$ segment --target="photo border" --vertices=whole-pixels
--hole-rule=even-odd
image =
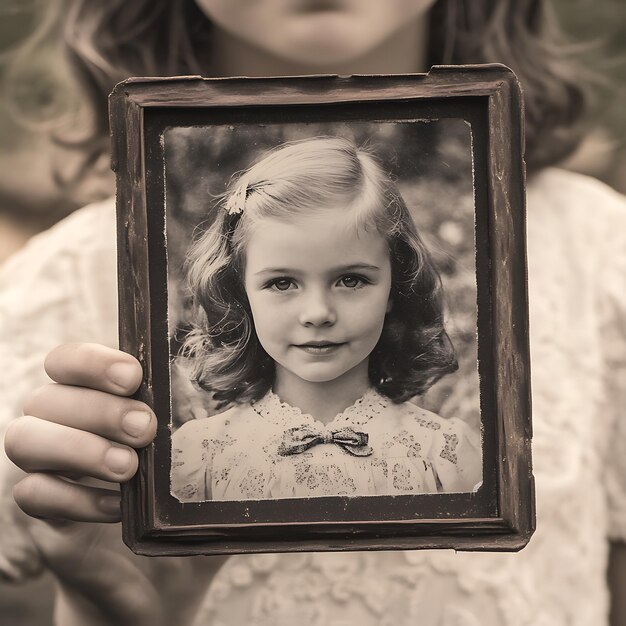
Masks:
[[[332,76],[208,79],[199,77],[133,78],[118,84],[110,97],[113,161],[117,184],[120,349],[137,356],[144,369],[144,379],[135,397],[151,406],[159,418],[155,442],[139,451],[139,471],[122,489],[123,539],[137,553],[152,555],[221,554],[283,551],[442,548],[462,550],[518,550],[528,543],[535,526],[534,493],[530,447],[531,425],[523,147],[523,107],[519,83],[510,69],[498,64],[475,66],[435,66],[426,74],[374,76]],[[475,199],[478,361],[483,449],[483,485],[474,493],[318,497],[274,500],[181,502],[170,493],[171,438],[164,160],[163,131],[169,127],[220,124],[441,119],[445,117],[462,118],[471,124]]]

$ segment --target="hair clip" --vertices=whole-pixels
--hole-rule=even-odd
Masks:
[[[225,208],[226,212],[230,215],[240,214],[243,212],[248,193],[248,189],[247,182],[239,185],[231,194],[226,203]]]

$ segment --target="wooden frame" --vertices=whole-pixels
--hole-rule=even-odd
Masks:
[[[527,544],[535,526],[534,495],[530,448],[531,435],[523,149],[523,110],[519,85],[513,73],[502,65],[433,67],[428,74],[389,76],[318,76],[312,77],[207,79],[191,77],[129,79],[118,85],[109,98],[113,140],[113,168],[117,176],[120,348],[138,357],[144,368],[144,379],[136,397],[153,407],[160,421],[155,443],[140,452],[139,472],[122,490],[124,540],[135,552],[151,555],[224,554],[275,551],[452,548],[459,550],[518,550]],[[401,120],[459,118],[471,126],[476,238],[478,369],[480,376],[480,410],[483,432],[483,484],[476,492],[397,496],[312,498],[308,501],[280,500],[229,502],[180,502],[169,493],[171,418],[164,196],[163,133],[168,127],[220,123],[346,120]]]

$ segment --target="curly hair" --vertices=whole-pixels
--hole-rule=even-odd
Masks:
[[[556,163],[573,151],[582,135],[581,119],[585,111],[586,97],[580,85],[580,76],[549,9],[549,0],[438,0],[430,12],[428,64],[504,63],[515,71],[524,89],[526,105],[526,160],[529,172]],[[41,28],[49,28],[61,21],[67,56],[86,96],[95,124],[90,137],[75,146],[85,153],[86,167],[79,171],[85,176],[89,164],[95,162],[99,154],[108,152],[107,96],[117,82],[131,76],[193,74],[212,75],[211,56],[212,23],[193,1],[187,0],[106,0],[48,0],[44,5],[47,15]],[[19,60],[7,79],[20,76]],[[38,31],[36,41],[45,39],[45,35]]]
[[[357,229],[373,229],[387,240],[390,254],[392,281],[390,297],[393,305],[387,314],[381,336],[369,359],[369,383],[394,402],[400,402],[424,392],[444,375],[457,369],[453,347],[444,327],[441,280],[404,201],[395,184],[372,155],[343,138],[317,137],[279,146],[234,180],[223,197],[215,221],[192,244],[188,257],[187,274],[194,301],[196,322],[183,347],[183,353],[192,358],[192,379],[222,404],[260,399],[274,383],[275,364],[262,347],[257,336],[243,281],[246,244],[259,221],[269,218],[286,219],[321,211],[345,211],[350,213]]]

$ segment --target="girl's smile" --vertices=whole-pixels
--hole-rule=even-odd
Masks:
[[[320,341],[322,342],[310,342],[296,346],[309,354],[319,356],[328,355],[333,353],[345,344],[343,343],[338,343],[326,342]]]
[[[387,242],[379,233],[356,228],[353,213],[340,209],[317,211],[314,215],[289,221],[266,218],[257,224],[246,246],[245,286],[259,342],[276,364],[276,385],[292,377],[314,383],[334,381],[351,372],[367,384],[367,359],[379,340],[390,303],[391,269]]]

